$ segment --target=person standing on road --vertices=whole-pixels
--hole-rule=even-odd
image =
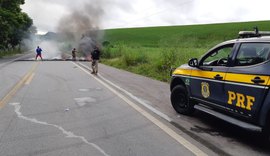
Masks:
[[[75,62],[76,58],[76,51],[77,53],[76,48],[73,48],[72,53],[72,58]]]
[[[96,45],[94,49],[91,53],[92,65],[92,72],[90,73],[94,74],[97,74],[98,72],[98,64],[100,56],[100,51]]]
[[[42,49],[38,46],[37,45],[36,52],[36,61],[38,57],[42,58],[40,59],[43,60],[41,52],[42,52]]]

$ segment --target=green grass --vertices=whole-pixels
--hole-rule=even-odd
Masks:
[[[119,68],[164,81],[169,81],[169,72],[171,67],[176,67],[187,62],[191,57],[199,57],[216,44],[226,40],[238,38],[238,32],[242,30],[253,30],[253,26],[258,26],[259,30],[270,30],[270,21],[258,21],[256,22],[231,23],[221,24],[195,25],[183,26],[156,27],[142,28],[117,29],[105,30],[104,41],[109,41],[110,45],[105,48],[104,47],[102,59],[103,63]]]
[[[1,51],[0,52],[0,58],[2,58],[8,56],[12,56],[18,54],[22,53],[21,52],[19,49],[13,49],[15,50]]]

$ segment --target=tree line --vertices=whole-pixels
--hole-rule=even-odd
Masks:
[[[30,33],[35,33],[36,29],[32,26],[33,24],[33,20],[25,13],[21,11],[20,5],[22,5],[26,2],[23,0],[0,0],[0,51],[4,51],[8,50],[13,49],[20,45],[22,39],[28,37]]]

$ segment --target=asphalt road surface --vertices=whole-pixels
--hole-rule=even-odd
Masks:
[[[1,138],[0,155],[73,155],[85,155],[104,156],[113,155],[117,156],[140,155],[206,155],[202,147],[195,145],[181,136],[168,125],[150,113],[139,107],[129,99],[111,87],[98,77],[93,76],[85,69],[72,62],[54,61],[56,62],[44,61],[16,61],[1,68],[1,91],[0,130]]]
[[[53,61],[21,61],[27,60],[27,56],[20,56],[19,58],[5,59],[0,60],[0,142],[0,156],[30,156],[34,155],[51,156],[82,156],[159,156],[220,155],[270,155],[269,146],[261,142],[259,135],[239,128],[200,112],[196,112],[192,117],[178,115],[170,105],[169,96],[169,84],[164,83],[141,76],[106,66],[101,64],[98,76],[90,75],[89,62]]]

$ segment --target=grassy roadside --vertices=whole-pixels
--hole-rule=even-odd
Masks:
[[[12,49],[14,50],[4,51],[0,51],[0,58],[7,57],[8,56],[12,56],[17,54],[21,54],[22,53],[21,50],[17,49]]]
[[[187,62],[190,58],[195,57],[206,50],[202,48],[196,48],[190,53],[188,48],[181,48],[177,47],[171,48],[166,47],[164,48],[160,48],[138,47],[136,48],[123,45],[118,45],[113,48],[106,48],[103,52],[103,56],[102,63],[122,69],[153,78],[159,80],[167,82],[169,81],[169,73],[171,68],[179,66],[179,65]],[[104,56],[104,52],[106,56]]]
[[[158,27],[146,28],[115,29],[106,30],[105,33],[104,41],[108,41],[110,44],[103,49],[102,59],[102,63],[112,66],[163,81],[167,82],[170,80],[169,73],[171,67],[176,67],[187,62],[191,57],[199,57],[212,47],[217,44],[223,41],[236,38],[238,37],[238,32],[242,30],[252,30],[254,26],[258,26],[260,30],[269,30],[270,21],[258,21],[256,22],[230,23],[224,24],[195,25],[185,26]]]

